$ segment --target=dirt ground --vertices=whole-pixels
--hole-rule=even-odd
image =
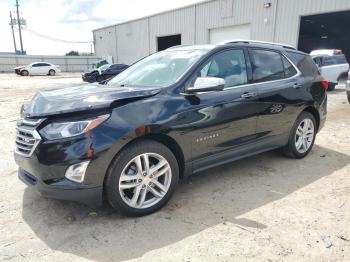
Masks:
[[[97,210],[78,204],[42,198],[17,179],[17,168],[13,159],[15,125],[21,103],[30,99],[36,90],[58,84],[81,83],[80,74],[51,77],[22,77],[6,74],[0,76],[0,177],[0,261],[121,261],[125,260],[146,261],[331,261],[350,261],[350,106],[346,100],[344,87],[338,86],[335,91],[329,93],[329,111],[326,126],[318,135],[313,151],[304,160],[293,160],[284,157],[277,152],[266,153],[207,171],[191,177],[189,183],[181,183],[169,204],[159,212],[146,217],[130,218],[123,216],[107,207]]]

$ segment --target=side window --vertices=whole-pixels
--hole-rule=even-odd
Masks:
[[[288,78],[293,76],[297,74],[297,71],[291,63],[283,56],[282,55],[282,59],[284,67],[285,78]]]
[[[315,63],[311,57],[309,55],[305,54],[287,51],[287,53],[286,51],[288,57],[298,68],[302,73],[305,76],[309,76],[314,77],[315,75],[319,75],[319,71]]]
[[[212,77],[223,78],[225,81],[225,87],[231,87],[246,84],[248,83],[247,76],[246,62],[245,60],[244,51],[239,49],[233,50],[224,51],[214,55],[211,59],[200,68],[192,84],[194,83],[197,77]]]
[[[41,63],[41,66],[50,66],[50,64],[45,63]]]
[[[253,59],[252,58],[253,80],[255,82],[261,82],[277,80],[285,78],[284,68],[281,57],[279,53],[273,51],[256,49],[252,49],[251,52]]]
[[[325,57],[324,56],[323,62],[323,66],[328,66],[335,65],[337,64],[337,60],[333,57],[329,56]]]
[[[32,64],[32,67],[40,67],[40,63],[34,63],[36,64]]]

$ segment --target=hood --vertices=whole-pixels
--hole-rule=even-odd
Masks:
[[[66,113],[69,113],[83,111],[87,111],[97,109],[110,108],[113,102],[129,99],[140,98],[156,95],[160,90],[159,88],[155,89],[138,87],[128,87],[110,86],[94,84],[87,84],[83,85],[56,88],[52,88],[40,91],[32,98],[31,102],[23,107],[22,112],[22,116],[29,117],[44,117]]]
[[[27,67],[25,66],[18,66],[13,69],[19,69]]]

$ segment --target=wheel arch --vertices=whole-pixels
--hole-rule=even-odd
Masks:
[[[302,111],[303,112],[308,112],[312,114],[315,118],[317,126],[317,131],[319,130],[320,122],[320,115],[318,111],[318,110],[311,106],[309,106]]]

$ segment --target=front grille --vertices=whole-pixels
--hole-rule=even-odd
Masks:
[[[40,119],[33,120],[27,119],[22,119],[18,122],[17,126],[16,135],[16,140],[15,153],[25,157],[30,157],[33,153],[35,149],[40,142],[41,138],[39,134],[35,128],[44,120]]]

